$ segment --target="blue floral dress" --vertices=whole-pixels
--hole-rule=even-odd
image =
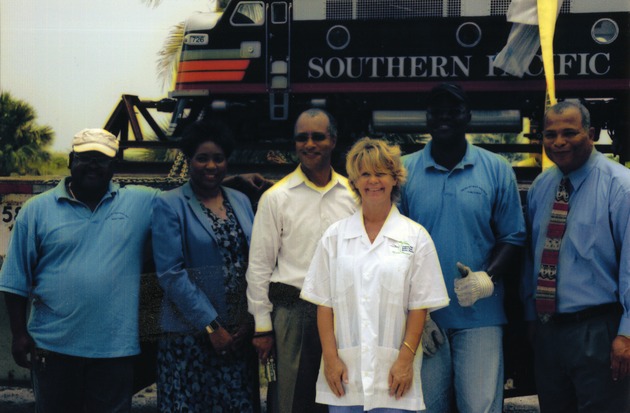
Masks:
[[[248,246],[246,238],[235,216],[231,206],[225,197],[227,220],[222,220],[202,205],[216,235],[222,257],[223,265],[225,295],[228,308],[226,319],[220,319],[221,324],[233,334],[238,328],[247,326],[249,334],[244,338],[240,347],[223,355],[217,354],[214,350],[208,336],[205,332],[194,334],[171,334],[160,340],[158,351],[158,407],[160,412],[210,412],[215,413],[260,412],[260,403],[258,373],[258,359],[251,342],[251,334],[253,330],[253,319],[247,312],[245,275],[248,255]]]

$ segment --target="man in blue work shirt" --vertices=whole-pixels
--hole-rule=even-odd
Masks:
[[[503,399],[503,371],[502,326],[507,321],[503,306],[503,277],[517,276],[517,253],[525,241],[525,226],[515,176],[508,162],[499,156],[467,143],[465,132],[471,115],[467,96],[461,88],[452,84],[441,84],[429,93],[427,122],[432,138],[424,149],[403,158],[409,178],[403,189],[400,208],[401,212],[422,225],[428,230],[435,244],[451,303],[448,307],[432,312],[425,325],[422,341],[425,357],[421,371],[424,397],[428,412],[435,413],[449,412],[455,402],[460,413],[501,412]]]
[[[545,114],[543,141],[546,153],[555,165],[544,172],[534,181],[528,194],[527,221],[531,237],[523,279],[527,320],[532,320],[536,384],[542,412],[558,413],[569,412],[630,412],[630,170],[608,159],[594,148],[594,129],[590,127],[590,115],[587,109],[577,101],[563,101],[549,108]]]
[[[122,187],[111,182],[114,158],[119,150],[115,135],[101,129],[85,129],[74,136],[70,162],[71,176],[64,179],[54,188],[29,200],[20,211],[0,274],[0,288],[5,294],[13,338],[12,353],[17,365],[31,369],[38,412],[70,412],[89,411],[130,412],[133,381],[133,356],[139,354],[138,323],[139,287],[143,261],[143,249],[150,235],[150,206],[157,190],[141,187]],[[26,317],[29,298],[33,303],[27,329]]]

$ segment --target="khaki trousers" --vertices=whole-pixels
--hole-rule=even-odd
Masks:
[[[318,306],[299,299],[293,303],[274,303],[274,310],[272,314],[272,321],[275,334],[277,373],[277,381],[269,385],[268,392],[268,413],[327,413],[327,406],[315,403],[315,388],[321,360],[321,345],[317,328],[316,314]]]

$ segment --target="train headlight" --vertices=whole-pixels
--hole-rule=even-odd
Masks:
[[[619,28],[616,22],[609,18],[603,18],[596,21],[593,25],[591,30],[591,34],[594,41],[599,44],[609,44],[615,41],[618,36],[619,32]]]

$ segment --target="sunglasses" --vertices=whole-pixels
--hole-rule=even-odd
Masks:
[[[73,161],[78,164],[87,165],[93,163],[100,167],[106,167],[110,165],[113,160],[113,158],[106,157],[92,156],[80,155],[75,153],[73,157]]]
[[[321,142],[325,140],[329,134],[325,133],[318,132],[314,132],[310,134],[306,133],[301,133],[294,136],[294,141],[297,142],[307,142],[310,136],[313,142]]]

